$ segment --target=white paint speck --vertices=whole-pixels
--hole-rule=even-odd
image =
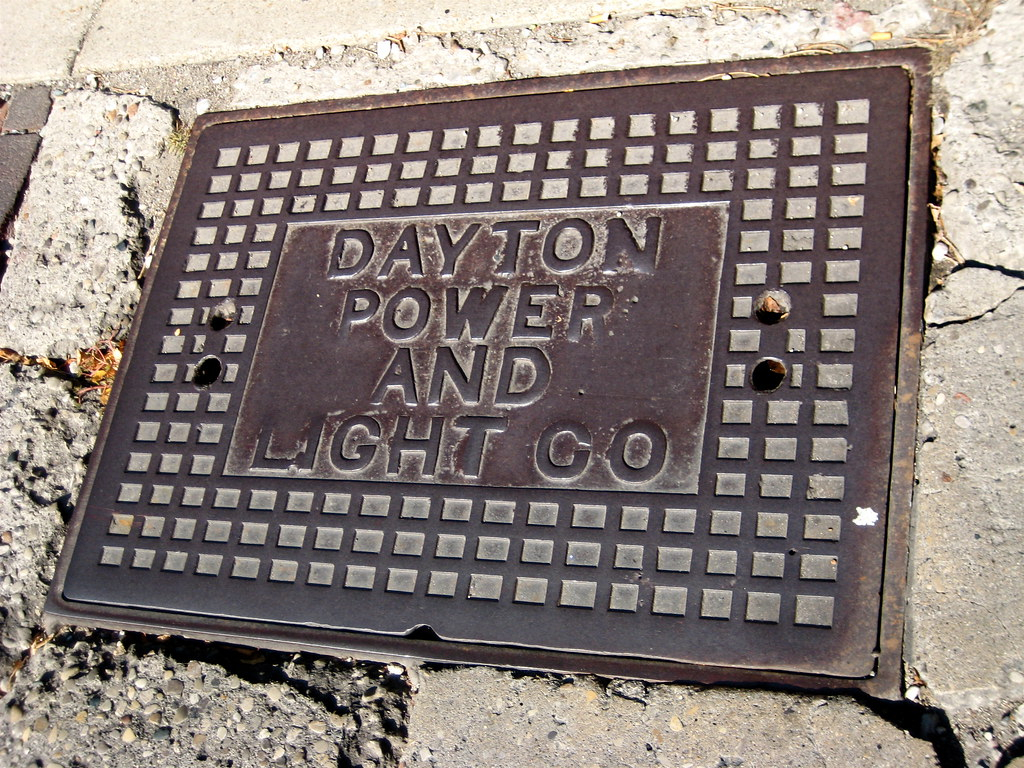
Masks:
[[[857,507],[856,509],[857,515],[853,521],[854,524],[860,526],[873,526],[878,522],[879,516],[877,512],[870,508]]]

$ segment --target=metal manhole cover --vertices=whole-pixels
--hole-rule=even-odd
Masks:
[[[906,51],[583,76],[206,116],[193,136],[146,296],[50,597],[50,616],[79,623],[158,629],[259,644],[667,678],[786,681],[804,686],[894,686],[899,650],[922,262],[922,197],[926,166],[926,59]]]

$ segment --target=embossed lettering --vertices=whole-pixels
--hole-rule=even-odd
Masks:
[[[539,231],[540,221],[525,221],[512,221],[495,223],[491,227],[492,233],[500,233],[505,234],[505,247],[504,251],[497,260],[498,266],[495,274],[514,274],[517,270],[521,242],[523,233]]]
[[[369,321],[380,307],[381,299],[378,293],[370,289],[355,289],[348,292],[343,303],[343,309],[340,329],[343,335],[349,333],[354,324]]]
[[[403,263],[407,264],[410,275],[417,276],[424,276],[421,252],[416,225],[410,224],[405,228],[384,260],[378,272],[379,277],[389,276],[396,264]]]
[[[574,294],[567,332],[567,339],[578,342],[583,336],[585,331],[589,331],[590,335],[596,339],[603,329],[604,318],[611,312],[614,298],[612,293],[608,288],[601,286],[578,286]]]
[[[509,347],[504,352],[495,399],[495,404],[504,405],[524,406],[534,402],[542,396],[551,379],[551,364],[544,352],[536,347]]]
[[[635,421],[620,428],[612,441],[609,451],[609,463],[613,473],[620,479],[629,482],[644,482],[656,476],[663,468],[667,453],[667,438],[663,429],[658,425],[648,421]]]
[[[535,458],[537,469],[548,478],[566,480],[576,478],[585,471],[590,459],[592,435],[584,425],[569,421],[554,423],[546,428],[538,440]]]
[[[501,432],[507,430],[508,418],[500,417],[472,416],[462,416],[455,419],[454,428],[467,431],[467,436],[463,445],[462,459],[460,464],[456,468],[461,470],[463,475],[467,477],[475,477],[479,475],[488,438],[492,432]]]
[[[520,289],[512,331],[513,338],[551,339],[552,331],[549,323],[544,322],[543,317],[547,304],[546,300],[558,296],[558,287],[554,285],[523,285]]]
[[[551,227],[545,238],[542,254],[544,265],[555,272],[566,273],[575,271],[584,266],[593,254],[595,236],[593,227],[583,219],[574,218],[562,221]]]
[[[232,449],[232,471],[411,482],[513,486],[693,492],[700,447],[693,439],[703,424],[699,395],[711,368],[710,345],[716,306],[705,294],[721,271],[728,206],[717,203],[548,208],[509,214],[484,211],[380,217],[374,211],[344,219],[290,224],[278,269],[284,289],[271,291],[266,328],[292,370],[303,354],[290,348],[296,334],[327,332],[334,337],[318,347],[327,365],[310,387],[309,402],[297,402],[284,414],[273,408],[293,382],[274,367],[271,357],[260,350],[245,394],[245,446]],[[699,332],[700,345],[691,349],[689,335],[667,348],[645,351],[647,327],[670,335],[680,328]],[[593,378],[608,371],[618,378],[604,392]],[[646,368],[648,354],[657,354],[664,365]],[[310,281],[311,267],[322,282]]]
[[[312,440],[312,430],[307,429],[307,435],[305,440],[297,442],[289,449],[282,450],[279,445],[275,451],[273,447],[275,442],[273,431],[264,429],[258,434],[254,459],[251,466],[258,469],[286,469],[292,468],[309,470],[312,466],[318,446],[318,440]]]
[[[508,291],[508,286],[495,286],[488,290],[480,286],[475,286],[466,290],[464,296],[460,297],[460,290],[455,287],[448,287],[445,292],[445,338],[452,340],[460,338],[467,329],[471,340],[483,340],[490,331],[503,299]]]
[[[374,253],[374,241],[370,233],[362,229],[342,229],[337,234],[330,264],[331,266],[329,277],[345,277],[357,274],[368,264]]]
[[[431,304],[430,296],[420,288],[410,287],[397,292],[389,300],[385,306],[382,318],[382,327],[386,335],[393,341],[405,341],[417,337],[424,329],[428,321]]]
[[[414,405],[418,402],[418,398],[410,348],[401,347],[396,349],[394,355],[378,381],[371,398],[371,402],[375,404],[381,404],[389,389],[395,388],[400,389],[404,404]]]
[[[437,349],[428,398],[428,404],[436,405],[440,403],[444,381],[447,380],[463,404],[477,404],[480,400],[487,354],[487,346],[478,345],[473,348],[473,353],[468,372],[455,355],[454,349],[445,346]]]
[[[467,248],[476,234],[482,228],[480,223],[472,223],[466,227],[456,240],[452,238],[452,231],[447,224],[442,223],[435,226],[438,241],[443,258],[442,275],[450,276],[454,274],[455,263],[458,258]]]
[[[426,476],[431,476],[435,474],[440,453],[440,445],[445,417],[430,417],[429,422],[429,431],[425,437],[414,437],[411,433],[411,417],[404,415],[398,416],[387,465],[387,474],[398,474],[401,467],[403,457],[407,454],[422,454],[422,466],[420,473]]]
[[[607,223],[607,241],[603,271],[608,272],[631,270],[651,275],[655,272],[662,221],[660,217],[647,217],[643,244],[628,222],[621,218],[612,218]]]
[[[330,460],[339,471],[355,471],[364,468],[374,459],[381,435],[381,426],[377,420],[369,416],[355,416],[345,420],[338,428],[331,443]]]

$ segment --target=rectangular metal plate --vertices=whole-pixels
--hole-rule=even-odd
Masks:
[[[898,659],[921,273],[925,59],[912,51],[582,76],[207,116],[195,130],[145,299],[52,591],[49,613],[78,622],[179,631],[258,644],[668,678],[784,681],[803,686],[892,687]]]
[[[511,215],[485,213],[290,223],[225,467],[229,474],[280,476],[294,463],[308,478],[533,488],[697,492],[727,215],[725,203],[543,210]],[[611,442],[626,424],[635,424],[619,440],[632,438],[653,453],[635,468],[614,459]],[[576,442],[596,439],[594,460],[576,459]],[[303,397],[283,401],[280,394],[294,387],[297,371],[302,375]],[[296,342],[296,328],[322,329],[322,333]],[[648,341],[639,345],[633,328],[643,328]],[[338,376],[309,375],[313,366]]]

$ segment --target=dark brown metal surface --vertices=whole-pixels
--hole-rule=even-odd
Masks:
[[[914,51],[583,76],[210,116],[196,128],[144,304],[49,601],[53,619],[178,632],[263,645],[708,681],[764,681],[891,693],[897,685],[923,252],[925,59]]]

